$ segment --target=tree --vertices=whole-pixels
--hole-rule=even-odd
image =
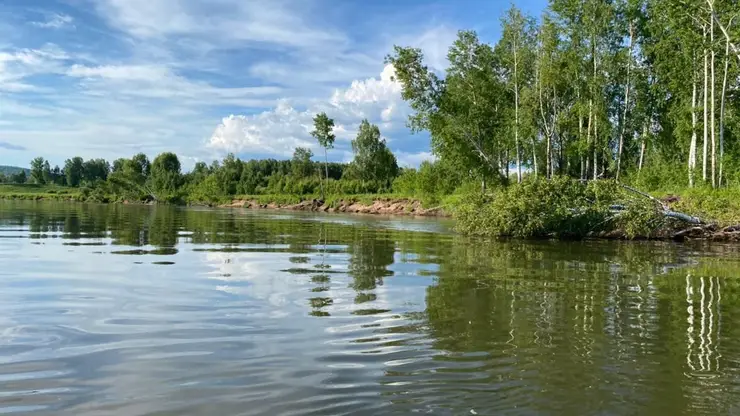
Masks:
[[[386,57],[386,62],[394,65],[395,77],[402,85],[402,98],[407,101],[414,112],[409,118],[408,125],[415,133],[426,129],[430,134],[432,151],[457,169],[478,177],[484,189],[488,178],[495,177],[502,181],[505,177],[503,173],[508,161],[506,154],[506,141],[502,132],[507,111],[501,103],[508,96],[498,73],[499,64],[490,45],[480,43],[474,31],[460,31],[448,54],[450,62],[445,80],[441,80],[423,63],[424,55],[420,49],[395,46],[393,54]]]
[[[312,175],[314,171],[313,163],[310,159],[314,156],[310,149],[302,147],[297,147],[293,154],[291,165],[292,175],[296,178],[305,178]]]
[[[239,183],[242,176],[243,164],[241,160],[236,157],[233,153],[229,153],[223,160],[219,169],[214,172],[218,179],[223,193],[227,195],[232,195],[236,194]]]
[[[149,187],[157,199],[167,199],[172,197],[176,194],[181,182],[181,165],[177,156],[173,153],[169,152],[165,152],[157,156],[151,164],[148,180]]]
[[[514,109],[514,117],[511,129],[513,133],[516,158],[517,178],[518,183],[522,181],[522,149],[520,144],[521,122],[521,105],[523,90],[530,88],[533,76],[534,61],[535,23],[531,17],[524,16],[518,8],[512,5],[502,22],[502,37],[496,49],[501,58],[505,81],[512,94],[512,102]],[[534,147],[534,136],[532,136],[533,146],[532,160],[535,171],[537,170],[536,163],[536,153]]]
[[[37,157],[31,161],[31,177],[36,184],[46,184],[43,174],[44,170],[44,165],[45,159],[42,157]]]
[[[145,177],[148,177],[150,173],[151,165],[147,156],[143,153],[139,153],[134,155],[132,159],[134,163],[134,167],[137,172]]]
[[[51,171],[51,175],[55,184],[58,185],[62,186],[66,184],[66,179],[65,174],[61,168],[57,165],[55,165],[55,166]]]
[[[110,173],[110,166],[106,160],[101,158],[96,159],[89,159],[83,163],[83,180],[89,184],[93,184],[99,181],[105,181]]]
[[[48,160],[44,160],[42,175],[44,183],[49,184],[56,182],[54,177],[49,163]]]
[[[14,174],[10,175],[10,180],[12,183],[19,184],[24,184],[26,183],[28,179],[27,177],[26,170],[22,170]]]
[[[83,179],[84,173],[84,162],[82,158],[78,156],[71,159],[66,159],[64,169],[66,178],[67,186],[74,187],[78,187]]]
[[[326,186],[322,190],[322,199],[325,199],[325,193],[328,187],[328,149],[332,148],[335,140],[335,136],[333,133],[334,121],[327,116],[326,113],[322,112],[314,117],[314,129],[311,133],[312,136],[317,139],[320,146],[324,148],[325,152],[325,168]]]
[[[381,182],[387,185],[398,175],[398,165],[395,157],[387,147],[385,139],[382,139],[379,129],[376,125],[370,124],[366,118],[361,122],[357,137],[352,142],[352,148],[355,155],[353,163],[357,174],[362,181],[374,181]]]
[[[115,160],[114,159],[112,166],[111,172],[119,172],[123,171],[126,162],[126,158],[119,158]]]

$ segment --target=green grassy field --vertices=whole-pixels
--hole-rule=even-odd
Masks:
[[[78,200],[82,197],[79,189],[52,185],[20,184],[0,184],[0,198],[5,199],[38,200]]]

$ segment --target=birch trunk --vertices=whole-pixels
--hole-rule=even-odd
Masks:
[[[720,121],[719,132],[720,136],[719,175],[719,186],[722,186],[723,167],[724,157],[724,130],[725,104],[727,85],[729,66],[729,59],[730,45],[729,40],[726,43],[725,53],[724,68],[722,88],[720,110]]]
[[[720,21],[716,14],[714,7],[714,0],[707,0],[710,10],[712,21],[717,23],[720,29],[725,37],[727,42],[727,46],[732,48],[733,53],[735,53],[740,64],[740,47],[732,41],[727,29]],[[736,16],[733,16],[728,27],[731,27],[733,18]]]
[[[638,167],[638,171],[641,171],[643,167],[645,151],[646,147],[647,125],[646,123],[643,127],[643,132],[641,140],[641,145],[639,161]]]
[[[703,109],[704,113],[703,134],[703,146],[702,169],[702,178],[705,183],[707,180],[707,166],[708,144],[708,129],[709,125],[708,112],[708,92],[709,86],[708,81],[709,73],[708,52],[705,46],[704,51],[704,85],[703,96],[704,104]],[[706,27],[704,27],[704,38],[705,44],[707,35],[706,31]]]
[[[597,136],[598,120],[594,114],[594,139],[593,162],[593,178],[595,181],[598,177],[598,157]]]
[[[618,181],[620,176],[622,153],[623,153],[624,137],[626,131],[627,119],[629,104],[629,98],[631,82],[630,76],[631,74],[631,63],[633,48],[634,30],[633,23],[630,23],[629,33],[630,31],[629,50],[627,68],[627,79],[625,89],[624,110],[622,120],[622,127],[620,133],[618,148],[616,172],[616,180]]]
[[[596,180],[598,176],[597,144],[598,140],[598,129],[597,116],[594,107],[594,101],[596,98],[596,83],[597,73],[596,44],[595,37],[592,37],[592,52],[593,68],[592,91],[592,101],[593,125],[593,179]]]
[[[519,139],[519,100],[518,77],[518,45],[514,41],[514,49],[513,53],[514,57],[514,76],[515,110],[515,141],[516,153],[517,175],[517,182],[522,183],[521,158]]]
[[[692,129],[692,133],[689,152],[688,167],[689,175],[689,186],[694,188],[694,179],[696,164],[696,157],[697,135],[696,129],[697,121],[696,107],[697,105],[697,89],[695,71],[692,80]]]
[[[325,200],[325,193],[328,192],[328,154],[326,146],[324,149],[325,151],[325,177],[326,185],[323,191],[324,195],[322,195],[322,199]]]
[[[710,25],[711,69],[711,148],[711,173],[712,187],[716,188],[716,130],[715,126],[716,118],[715,105],[716,101],[715,96],[715,85],[716,81],[715,70],[715,60],[716,54],[714,46],[714,20],[712,20]]]
[[[588,153],[591,149],[591,133],[593,110],[593,98],[589,102],[589,114],[587,126],[587,144],[585,160],[585,168],[584,179],[587,179],[589,170],[590,172],[589,155]]]

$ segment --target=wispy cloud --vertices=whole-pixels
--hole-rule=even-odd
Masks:
[[[27,149],[24,146],[12,144],[4,141],[0,141],[0,148],[7,149],[5,150],[19,151],[23,151]]]
[[[63,67],[62,62],[70,58],[68,54],[57,45],[49,43],[42,47],[37,49],[21,48],[23,49],[0,50],[0,91],[16,92],[31,91],[37,91],[40,87],[27,82],[26,79],[34,75],[45,73],[53,73],[60,72]]]
[[[44,21],[35,21],[30,23],[37,27],[51,29],[74,28],[75,26],[73,23],[74,19],[70,16],[66,14],[58,13],[52,13],[47,15],[47,19]]]
[[[328,42],[346,42],[343,34],[311,25],[299,12],[311,9],[307,2],[274,0],[267,4],[259,2],[237,1],[216,3],[206,0],[161,0],[157,1],[145,0],[102,0],[96,3],[98,11],[107,19],[110,24],[135,37],[161,39],[169,36],[176,37],[197,38],[214,46],[229,47],[235,42],[243,42],[301,48],[310,47],[320,47]]]

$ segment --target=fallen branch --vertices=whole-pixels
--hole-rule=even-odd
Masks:
[[[705,224],[705,221],[699,218],[683,213],[671,210],[664,202],[653,196],[624,184],[620,184],[621,187],[649,199],[657,204],[662,209],[663,213],[666,217],[677,219],[691,224],[700,225]],[[620,207],[624,210],[624,206],[614,205],[611,207]]]

